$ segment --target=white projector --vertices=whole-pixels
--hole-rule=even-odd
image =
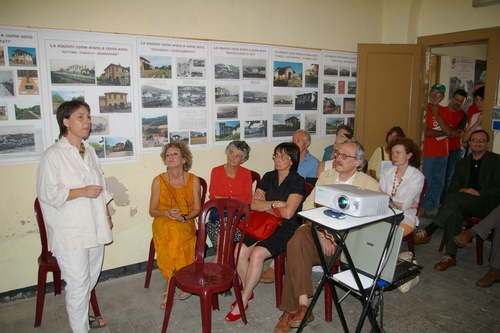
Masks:
[[[334,185],[319,185],[315,187],[315,203],[328,207],[345,214],[357,217],[382,215],[387,213],[389,204],[389,196],[386,194],[369,190],[351,185],[342,184]]]

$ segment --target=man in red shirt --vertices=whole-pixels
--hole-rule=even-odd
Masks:
[[[462,136],[467,124],[467,116],[463,110],[461,109],[465,102],[468,96],[467,92],[463,89],[459,89],[454,92],[448,107],[451,113],[452,121],[452,127],[453,129],[451,134],[448,138],[448,145],[449,153],[446,172],[444,188],[441,194],[440,202],[443,202],[446,195],[447,195],[456,162],[463,157]]]
[[[448,138],[452,133],[453,128],[451,127],[452,121],[451,113],[449,109],[438,104],[445,98],[446,86],[439,84],[434,84],[431,88],[429,95],[429,102],[426,114],[426,122],[427,126],[424,147],[424,154],[423,173],[429,185],[422,204],[422,209],[420,216],[429,218],[433,218],[436,216],[440,198],[444,185],[449,152],[448,147]]]

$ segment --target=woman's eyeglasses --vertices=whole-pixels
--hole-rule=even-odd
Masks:
[[[273,154],[272,157],[273,160],[279,159],[283,161],[287,160],[291,160],[291,157],[290,156],[282,155]]]
[[[354,158],[355,160],[356,156],[354,156],[346,155],[345,153],[341,153],[335,152],[334,156],[337,158],[338,157],[339,157],[343,160],[346,160],[348,158]]]

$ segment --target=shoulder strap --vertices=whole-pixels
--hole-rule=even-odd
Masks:
[[[384,161],[385,160],[384,147],[380,147],[381,151],[382,161]]]

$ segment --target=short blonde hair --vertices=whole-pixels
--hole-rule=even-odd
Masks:
[[[166,151],[170,148],[175,148],[179,149],[181,153],[181,157],[186,159],[186,161],[183,165],[183,169],[184,171],[188,171],[191,169],[193,160],[192,154],[188,146],[185,142],[177,140],[167,144],[163,146],[163,147],[162,151],[160,155],[163,163],[166,165],[165,159],[166,157]]]

